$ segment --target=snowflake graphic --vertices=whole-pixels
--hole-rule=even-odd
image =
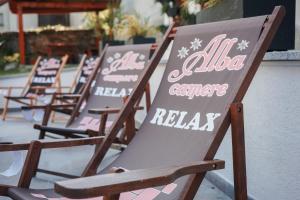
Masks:
[[[145,59],[145,55],[141,54],[139,57],[140,60],[144,60]]]
[[[248,48],[248,46],[250,42],[245,40],[242,40],[241,42],[236,45],[238,45],[237,49],[241,51],[246,50],[244,49]]]
[[[194,51],[198,49],[198,48],[202,46],[202,40],[198,39],[200,38],[195,38],[194,41],[189,42],[191,43],[191,47],[190,48],[194,50]]]
[[[181,59],[185,58],[188,54],[189,50],[185,47],[182,47],[179,51],[178,49],[178,53],[177,57],[179,57]]]
[[[112,63],[114,59],[111,57],[110,56],[107,60],[108,63]]]
[[[114,56],[115,59],[117,59],[121,57],[121,54],[119,53],[115,53]]]

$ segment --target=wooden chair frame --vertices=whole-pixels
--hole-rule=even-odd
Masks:
[[[150,187],[161,186],[172,182],[176,179],[180,177],[188,174],[192,175],[187,184],[185,189],[180,198],[182,200],[188,200],[193,199],[207,171],[224,167],[224,162],[213,160],[221,141],[225,135],[230,124],[232,127],[232,142],[235,198],[237,200],[247,200],[247,194],[246,164],[245,153],[244,128],[242,100],[263,58],[264,54],[267,50],[285,14],[285,9],[281,6],[276,6],[271,15],[268,15],[259,39],[248,61],[248,65],[251,65],[252,69],[241,82],[241,86],[238,91],[233,103],[228,111],[219,131],[216,136],[218,143],[212,145],[204,160],[211,163],[209,167],[203,161],[186,165],[166,168],[164,172],[156,169],[132,170],[134,171],[126,172],[119,178],[114,178],[117,176],[109,174],[87,177],[95,174],[98,167],[109,147],[109,141],[116,137],[118,130],[121,126],[121,122],[125,120],[133,106],[136,98],[140,93],[150,77],[160,59],[160,50],[166,49],[171,40],[175,35],[171,33],[165,38],[160,48],[153,57],[150,63],[148,70],[132,94],[120,113],[118,120],[114,122],[109,134],[105,138],[87,166],[83,174],[84,178],[73,180],[57,182],[55,185],[55,191],[66,197],[73,198],[88,198],[103,195],[106,200],[112,200],[119,199],[120,193]],[[78,188],[75,184],[82,180],[83,185]]]
[[[12,100],[16,102],[27,106],[31,106],[36,104],[36,98],[34,97],[26,97],[24,96],[26,92],[30,87],[31,82],[39,63],[41,59],[40,55],[36,61],[30,73],[27,81],[25,85],[25,87],[0,87],[0,89],[5,89],[8,91],[6,97],[5,98],[3,110],[2,115],[2,120],[4,121],[7,117],[8,111],[9,101]],[[42,90],[53,88],[58,92],[62,91],[61,90],[61,85],[60,76],[62,71],[66,64],[68,59],[68,55],[64,55],[66,56],[62,57],[62,62],[60,68],[57,73],[55,79],[54,83],[49,87],[43,87],[39,86],[33,87],[30,88],[34,89],[36,94],[37,94]],[[15,99],[10,97],[11,94],[13,89],[22,89],[20,97],[19,97]],[[29,103],[25,101],[22,100],[27,100],[30,102]]]
[[[52,148],[67,147],[81,145],[95,144],[99,145],[95,153],[82,174],[83,178],[72,180],[56,182],[55,187],[55,191],[69,198],[86,198],[103,195],[105,200],[112,200],[119,199],[120,193],[150,187],[165,185],[184,175],[191,175],[185,188],[179,199],[184,200],[188,200],[193,199],[207,171],[224,168],[224,161],[216,160],[212,160],[230,124],[232,127],[232,140],[234,171],[235,195],[235,199],[240,200],[247,200],[247,190],[244,133],[243,107],[241,102],[252,79],[260,64],[265,52],[269,46],[285,14],[285,9],[282,7],[276,7],[265,23],[260,37],[249,59],[248,65],[251,65],[252,71],[246,75],[245,79],[241,80],[241,85],[234,100],[229,109],[219,131],[216,136],[218,144],[212,144],[204,160],[179,166],[170,166],[161,168],[137,170],[123,172],[122,169],[116,169],[115,172],[121,172],[118,176],[111,174],[107,174],[88,177],[96,174],[98,167],[115,138],[122,125],[126,119],[134,109],[135,104],[146,85],[165,50],[174,37],[176,29],[171,26],[168,30],[161,45],[155,52],[148,66],[148,70],[144,73],[137,86],[119,113],[118,119],[113,124],[109,133],[104,137],[99,137],[76,140],[67,140],[50,142],[40,141],[34,141],[29,144],[1,145],[0,151],[29,150],[26,159],[18,187],[28,188],[32,177],[37,169],[41,149]],[[0,195],[8,195],[8,189],[13,186],[0,185]],[[82,183],[78,186],[78,182]]]
[[[103,50],[99,60],[99,67],[94,70],[93,74],[88,80],[82,92],[82,95],[60,95],[64,99],[77,99],[71,103],[63,104],[55,104],[57,99],[55,94],[49,105],[43,106],[36,106],[22,107],[28,109],[45,109],[45,113],[41,125],[34,125],[35,128],[40,130],[39,139],[44,139],[46,135],[47,130],[41,128],[47,126],[49,121],[51,117],[51,112],[59,112],[65,114],[71,114],[71,115],[66,125],[68,126],[72,124],[72,123],[79,114],[82,103],[89,97],[90,93],[90,88],[92,83],[95,79],[97,74],[96,72],[99,70],[101,65],[104,58],[105,53],[108,47],[107,45]],[[127,119],[128,123],[124,123],[125,127],[124,131],[127,133],[121,134],[125,137],[123,139],[120,143],[128,144],[131,137],[127,137],[128,133],[135,131],[134,120],[135,111],[143,109],[142,107],[138,106],[140,102],[143,95],[140,96],[136,104],[134,113]],[[77,130],[71,130],[75,133],[84,134],[88,134],[89,136],[104,135],[105,124],[100,123],[100,131],[96,132],[92,130],[83,130],[85,131]],[[145,94],[146,111],[149,111],[151,103],[150,86],[148,82],[143,90]],[[111,112],[111,108],[100,108],[100,112],[98,114],[102,114],[101,121],[106,123],[107,116],[111,114],[115,114],[117,112]],[[82,137],[77,135],[69,133],[64,132],[61,128],[57,129],[52,129],[52,133],[59,135],[65,136],[67,138],[69,137],[74,138]],[[157,44],[153,44],[150,50],[154,51],[157,47]],[[118,109],[118,111],[122,108],[113,108],[114,110]],[[94,110],[92,114],[96,114]],[[72,112],[69,111],[72,110]]]

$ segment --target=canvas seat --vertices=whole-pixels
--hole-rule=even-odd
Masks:
[[[84,90],[85,84],[86,84],[94,69],[96,68],[99,57],[95,56],[89,56],[85,55],[83,55],[79,64],[76,71],[75,76],[72,83],[70,87],[63,86],[63,90],[67,92],[60,91],[60,92],[57,91],[44,93],[47,97],[47,99],[50,99],[48,104],[56,104],[54,103],[67,104],[76,103],[79,99]],[[62,113],[69,116],[72,114],[73,109],[69,108],[56,108],[52,109],[52,114],[51,121],[54,122],[55,120],[55,113]],[[41,109],[41,106],[37,107],[33,105],[34,106],[24,106],[22,107],[22,111],[27,112],[31,112],[35,109],[37,108]],[[35,116],[36,117],[32,117],[37,121],[41,121],[43,119],[39,119]]]
[[[60,181],[55,183],[55,191],[65,197],[78,199],[82,198],[115,199],[127,200],[136,199],[158,200],[193,199],[207,171],[225,168],[225,161],[213,159],[230,125],[232,129],[232,133],[235,193],[235,200],[247,200],[247,195],[243,111],[242,100],[259,65],[275,34],[284,15],[284,8],[276,7],[271,15],[180,27],[174,29],[170,27],[160,47],[154,54],[152,59],[145,72],[118,116],[107,135],[101,141],[95,153],[82,174],[81,178]],[[127,148],[107,167],[98,173],[98,168],[113,140],[122,126],[143,90],[160,59],[162,54],[174,37],[174,40],[170,56],[160,86],[146,118],[135,137],[131,141]],[[41,145],[47,148],[48,144],[35,141],[30,144],[30,149],[34,149]],[[32,158],[37,157],[31,154]],[[29,188],[28,184],[24,186]]]
[[[46,135],[46,131],[55,135],[55,127],[47,127],[48,122],[51,110],[64,109],[60,112],[64,112],[66,108],[73,110],[72,114],[65,127],[66,134],[63,135],[61,128],[57,128],[58,135],[62,135],[67,137],[72,137],[72,130],[75,134],[79,134],[83,137],[86,137],[91,131],[98,132],[101,124],[101,120],[98,115],[90,114],[89,109],[98,108],[106,109],[111,108],[120,109],[124,103],[125,99],[130,93],[148,61],[150,54],[152,44],[143,44],[139,45],[112,46],[103,51],[102,58],[97,60],[95,71],[92,73],[93,75],[87,84],[80,98],[77,103],[71,106],[65,105],[54,107],[50,105],[44,107],[49,109],[44,117],[42,126],[37,125],[33,126],[40,131],[39,139],[43,139]],[[115,118],[118,112],[107,112],[107,118],[104,123],[102,134],[105,132],[105,128],[110,126]],[[145,89],[147,108],[150,104],[150,91],[148,86]],[[37,105],[30,108],[40,108]]]
[[[10,188],[8,191],[9,195],[12,198],[18,200],[22,200],[26,199],[31,200],[36,200],[47,199],[42,197],[47,197],[48,199],[53,198],[58,198],[62,197],[62,196],[54,192],[54,190],[48,189],[38,189],[40,190],[30,189],[31,190],[20,188]]]
[[[0,87],[0,90],[7,90],[5,97],[4,95],[5,100],[2,115],[2,120],[5,120],[7,115],[9,103],[11,100],[23,105],[27,105],[27,106],[36,104],[37,98],[43,95],[47,92],[47,89],[51,89],[56,91],[60,91],[61,87],[60,80],[60,74],[64,67],[67,61],[68,57],[67,55],[59,59],[55,58],[50,58],[38,57],[34,66],[33,67],[28,79],[24,87],[14,87],[16,86],[8,87]],[[15,90],[21,90],[21,93],[18,95],[16,95],[12,92]]]

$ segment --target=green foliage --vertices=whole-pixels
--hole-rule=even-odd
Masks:
[[[6,64],[11,61],[17,61],[18,62],[17,56],[13,50],[8,43],[8,42],[10,39],[8,35],[6,34],[0,34],[0,69],[2,69],[3,70]],[[16,60],[15,59],[16,57]]]
[[[112,1],[108,4],[107,9],[102,11],[98,13],[88,13],[85,17],[84,22],[85,20],[85,27],[89,29],[94,29],[96,37],[98,37],[102,39],[107,38],[111,40],[115,39],[114,38],[113,33],[113,28],[116,23],[120,20],[121,16],[120,1],[116,0],[117,1]]]

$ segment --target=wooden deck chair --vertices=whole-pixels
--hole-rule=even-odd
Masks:
[[[189,200],[193,199],[207,171],[224,168],[224,161],[213,159],[222,140],[230,125],[232,129],[235,191],[235,200],[247,200],[243,113],[242,100],[260,64],[265,52],[268,48],[285,13],[284,8],[277,6],[271,15],[189,26],[179,27],[174,34],[169,29],[163,43],[153,56],[145,72],[112,126],[109,133],[104,137],[87,138],[87,139],[51,142],[43,141],[34,141],[30,144],[10,145],[0,145],[0,151],[29,149],[18,187],[0,186],[0,194],[8,196],[13,199],[24,200],[78,198],[116,199],[129,200],[133,199],[162,200],[180,199]],[[55,189],[29,189],[31,178],[37,168],[40,153],[42,149],[80,145],[81,144],[101,144],[84,171],[81,178],[59,182],[55,183]],[[105,169],[98,174],[97,170],[99,165],[123,123],[129,115],[158,63],[162,53],[175,36],[175,39],[162,81],[148,115],[138,133],[120,156]]]
[[[24,87],[1,87],[0,89],[4,89],[7,90],[7,94],[8,95],[4,96],[5,100],[2,115],[2,120],[6,120],[8,110],[9,102],[12,101],[25,105],[33,105],[36,101],[38,96],[43,94],[46,90],[50,88],[60,91],[61,84],[60,79],[60,75],[68,59],[67,55],[59,59],[55,58],[48,58],[38,57],[34,65],[27,81]],[[11,92],[17,89],[22,90],[20,95],[16,96]]]
[[[69,104],[61,105],[48,105],[45,114],[42,125],[35,125],[34,127],[40,130],[40,134],[39,139],[44,139],[46,132],[62,136],[74,138],[90,136],[94,136],[100,134],[104,134],[106,128],[110,126],[116,115],[121,108],[124,102],[124,98],[129,95],[137,80],[147,63],[151,49],[155,45],[147,44],[145,45],[135,45],[111,46],[106,48],[99,64],[100,69],[98,73],[94,72],[95,76],[91,78],[77,104],[73,104],[70,106],[75,106],[71,116],[67,123],[65,128],[51,127],[47,126],[50,112],[51,109],[59,107],[70,107]],[[134,128],[134,120],[132,115],[132,118],[128,118],[128,122],[123,134],[120,137],[120,143],[128,143],[131,137],[127,137],[125,133]],[[150,90],[148,84],[145,88],[146,103],[148,110],[150,103]],[[102,108],[101,118],[97,115],[88,113],[88,111],[94,108]],[[94,85],[91,90],[91,83],[95,80]],[[142,109],[142,108],[136,105],[136,109]],[[33,106],[34,108],[38,108],[40,106]],[[84,108],[80,111],[84,104],[85,104]],[[52,137],[48,133],[47,136]]]
[[[54,104],[52,103],[59,104],[65,104],[76,103],[79,99],[84,91],[84,87],[87,82],[89,77],[92,73],[97,64],[97,59],[100,57],[94,56],[88,56],[84,54],[77,68],[75,75],[75,77],[70,87],[64,87],[64,89],[68,88],[68,91],[64,92],[56,92],[48,93],[46,94],[53,95],[51,101],[50,99],[50,104]],[[52,114],[51,121],[54,122],[55,117],[55,113],[57,112],[69,115],[71,115],[73,111],[73,109],[67,108],[61,109],[57,108],[52,110]],[[21,108],[24,110],[31,110],[35,108],[34,106],[26,106]]]

